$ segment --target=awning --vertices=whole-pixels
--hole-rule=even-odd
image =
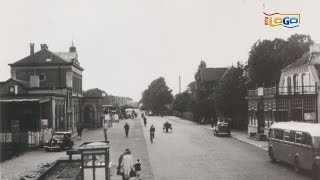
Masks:
[[[13,98],[11,99],[0,99],[0,102],[34,102],[38,101],[41,105],[41,103],[49,102],[50,100],[50,98],[44,98],[40,99],[36,98]]]
[[[0,99],[0,102],[26,102],[39,101],[39,99]]]

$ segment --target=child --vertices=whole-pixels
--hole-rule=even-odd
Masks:
[[[140,159],[137,159],[137,160],[134,165],[135,170],[136,174],[136,178],[137,180],[141,180],[140,175],[141,168],[141,164]]]

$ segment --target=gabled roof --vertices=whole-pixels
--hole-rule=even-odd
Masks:
[[[207,81],[205,82],[211,81],[215,81],[219,80],[223,77],[227,70],[226,66],[221,68],[208,68],[202,69],[200,73],[202,81]]]
[[[90,89],[86,91],[83,93],[83,97],[102,97],[102,93],[105,93],[105,96],[107,96],[107,93],[104,91],[97,88],[93,88],[95,89]]]
[[[37,52],[11,64],[10,65],[41,65],[58,64],[66,64],[71,63],[66,60],[52,52],[47,49],[43,49]]]
[[[304,55],[300,58],[287,66],[283,69],[283,71],[297,67],[308,64],[320,64],[320,52],[310,52]]]
[[[30,87],[30,83],[26,81],[15,79],[11,78],[3,82],[0,82],[0,86],[3,86],[8,83],[12,81],[15,82],[16,82],[26,88],[29,88]]]

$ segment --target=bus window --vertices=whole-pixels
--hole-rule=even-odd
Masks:
[[[297,143],[301,143],[302,139],[302,133],[301,132],[297,132],[295,138],[295,142]]]
[[[285,131],[281,130],[274,130],[275,139],[282,140],[283,140],[283,132]]]
[[[296,135],[295,131],[290,131],[289,137],[289,141],[294,143],[295,141],[295,133]]]
[[[312,142],[311,138],[312,140],[311,136],[306,133],[302,133],[301,145],[302,144],[310,146],[311,144],[311,140]]]
[[[289,139],[290,131],[286,130],[284,132],[284,139],[285,141],[289,141]]]

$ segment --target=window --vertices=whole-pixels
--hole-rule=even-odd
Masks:
[[[301,143],[302,141],[302,133],[301,132],[297,132],[295,138],[295,142],[297,143]]]
[[[287,79],[287,93],[290,94],[291,94],[291,79],[290,75]]]
[[[270,128],[269,134],[269,138],[274,138],[274,131],[271,129]]]
[[[290,143],[291,142],[295,142],[295,131],[290,131],[289,138]]]
[[[312,142],[312,139],[310,135],[306,133],[302,133],[301,144],[307,145],[310,146]]]
[[[15,93],[15,90],[14,86],[9,86],[9,93]]]
[[[298,87],[299,85],[298,73],[297,75],[296,73],[293,77],[293,83],[294,89],[294,93],[298,93],[299,91]]]
[[[39,80],[42,81],[43,81],[47,78],[46,77],[42,72],[39,76]]]
[[[283,140],[283,136],[284,132],[283,130],[274,130],[274,133],[275,139]]]
[[[285,141],[289,141],[290,131],[286,130],[285,132],[284,130],[284,139]]]

